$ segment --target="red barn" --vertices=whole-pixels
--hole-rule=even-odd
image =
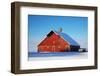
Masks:
[[[38,45],[38,52],[61,52],[74,51],[78,51],[80,47],[80,45],[74,40],[69,36],[66,34],[61,32],[55,31],[51,31],[48,35],[47,33],[47,37]]]

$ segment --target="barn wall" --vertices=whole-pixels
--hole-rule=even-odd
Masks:
[[[70,47],[68,43],[63,40],[62,38],[55,34],[50,35],[52,36],[46,38],[38,47],[38,51],[41,52],[64,52],[69,50],[68,46],[69,47]]]

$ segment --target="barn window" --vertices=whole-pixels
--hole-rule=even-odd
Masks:
[[[59,45],[58,48],[61,48]]]
[[[52,42],[55,43],[55,41]]]
[[[49,46],[46,47],[49,48]]]

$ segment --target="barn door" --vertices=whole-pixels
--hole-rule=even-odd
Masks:
[[[55,46],[52,46],[52,52],[57,52],[55,50]]]

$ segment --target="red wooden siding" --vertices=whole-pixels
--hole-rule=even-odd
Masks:
[[[71,50],[70,49],[70,45],[65,41],[64,40],[64,39],[54,33],[50,36],[45,38],[38,46],[38,51],[41,52],[63,52]]]

